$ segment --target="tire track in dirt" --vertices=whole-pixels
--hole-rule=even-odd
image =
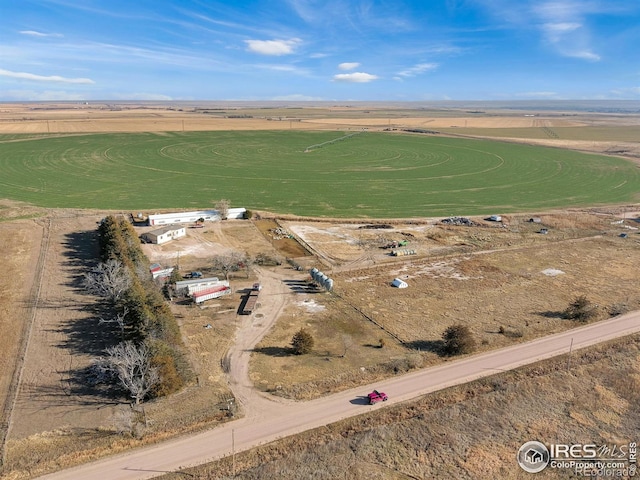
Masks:
[[[21,342],[15,363],[11,383],[3,406],[2,419],[2,423],[0,426],[0,447],[2,450],[0,461],[0,467],[4,467],[6,463],[6,442],[11,428],[12,416],[22,378],[24,368],[24,364],[35,319],[43,280],[44,266],[50,242],[51,218],[47,218],[43,225],[43,231],[38,259],[35,266],[35,277],[31,287],[28,299],[28,307],[27,320],[23,324],[22,333],[20,336]]]

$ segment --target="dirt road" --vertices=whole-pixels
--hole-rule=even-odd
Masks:
[[[391,398],[385,405],[393,405],[438,390],[504,371],[640,331],[640,312],[636,311],[625,315],[522,344],[469,357],[388,380],[382,385],[370,385],[304,403],[271,404],[269,416],[249,416],[203,433],[171,441],[158,445],[42,477],[49,480],[60,479],[69,480],[95,478],[109,478],[113,480],[146,479],[184,467],[204,463],[287,436],[379,408],[385,408],[380,404],[373,407],[366,405],[364,395],[373,388],[382,388]]]
[[[265,312],[239,317],[242,323],[238,326],[234,343],[225,356],[223,362],[228,375],[229,383],[239,407],[245,416],[252,419],[265,417],[276,413],[281,409],[283,404],[293,404],[294,402],[282,398],[269,396],[255,389],[249,377],[249,362],[252,350],[273,325],[287,303],[287,299],[292,293],[283,280],[292,278],[290,274],[286,275],[258,267],[253,267],[261,280],[262,289],[259,294],[259,312]]]

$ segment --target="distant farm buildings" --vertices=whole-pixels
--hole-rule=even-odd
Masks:
[[[141,235],[141,238],[148,243],[158,244],[158,245],[166,243],[177,238],[186,236],[186,231],[185,227],[177,225],[169,225],[164,227],[147,232]]]
[[[195,223],[202,219],[205,221],[217,221],[221,219],[220,213],[216,210],[202,210],[200,211],[176,212],[148,215],[148,224],[151,226],[157,225],[174,224]],[[241,219],[245,217],[246,212],[246,208],[229,208],[227,214],[227,219]]]

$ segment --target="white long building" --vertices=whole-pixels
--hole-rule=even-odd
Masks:
[[[216,277],[208,277],[210,278],[205,278],[185,280],[176,282],[175,287],[177,293],[185,294],[190,295],[199,291],[218,286],[222,285],[229,286],[229,282],[225,280],[226,281],[221,281]]]
[[[174,212],[169,213],[153,214],[148,216],[148,221],[150,226],[158,225],[192,223],[196,223],[199,219],[203,219],[206,221],[217,221],[222,218],[217,210],[202,210],[200,211]],[[246,208],[229,208],[227,216],[228,219],[240,219],[244,218],[246,212]]]
[[[216,210],[203,210],[201,211],[177,212],[149,215],[148,217],[149,225],[181,224],[184,223],[194,223],[202,218],[206,221],[215,221],[221,218]]]

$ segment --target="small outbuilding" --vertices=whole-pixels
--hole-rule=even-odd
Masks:
[[[392,286],[398,288],[407,288],[408,286],[408,284],[399,278],[395,278],[391,283]]]
[[[147,241],[147,242],[160,245],[175,239],[186,236],[186,230],[184,226],[176,225],[170,225],[165,227],[164,227],[150,231],[141,235],[142,239]]]

